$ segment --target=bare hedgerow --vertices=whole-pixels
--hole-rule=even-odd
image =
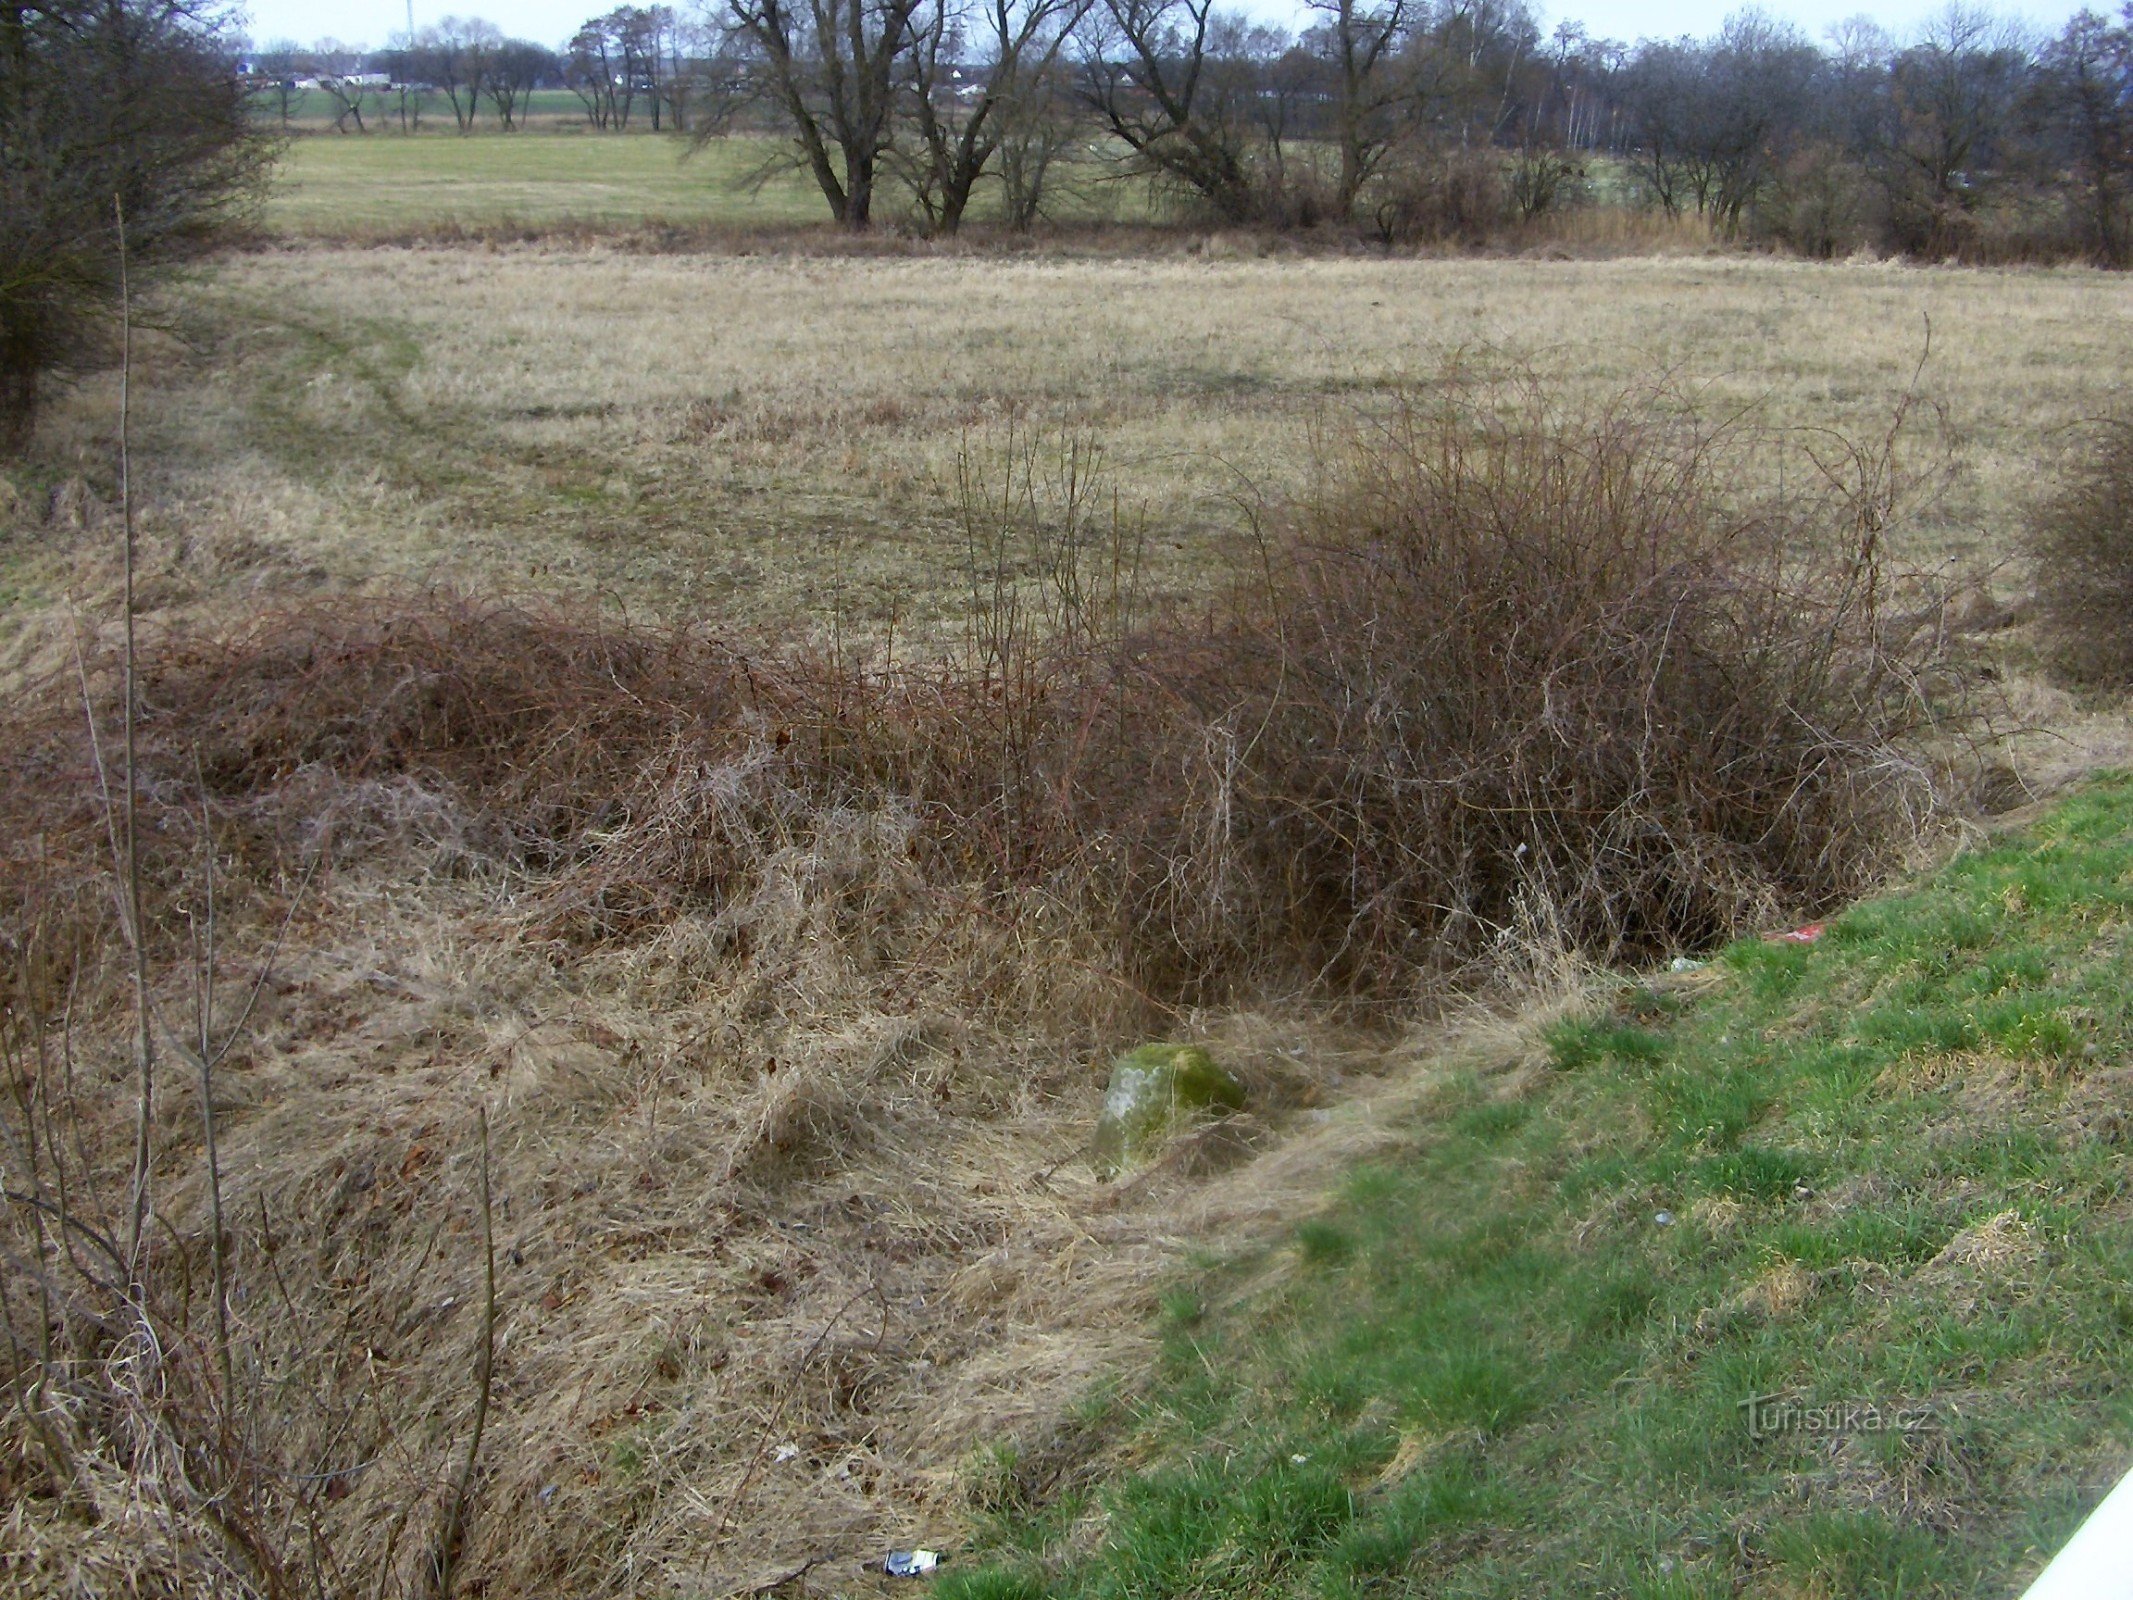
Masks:
[[[2031,539],[2037,602],[2047,643],[2058,667],[2076,681],[2116,686],[2133,685],[2133,418],[2101,421],[2032,522]]]
[[[1942,803],[1935,762],[1971,714],[1931,587],[1892,570],[1883,549],[1888,441],[1850,451],[1824,494],[1759,495],[1750,468],[1774,442],[1699,426],[1666,397],[1627,397],[1593,416],[1563,416],[1533,387],[1451,383],[1390,419],[1329,438],[1314,488],[1272,515],[1264,567],[1195,615],[1143,620],[1118,585],[1132,537],[1113,526],[1060,571],[1102,570],[1102,602],[982,581],[984,565],[1025,561],[1027,540],[972,539],[974,625],[947,657],[898,665],[753,652],[685,630],[662,632],[565,611],[437,595],[273,613],[235,636],[169,642],[146,668],[148,749],[181,792],[192,768],[263,859],[287,859],[326,786],[451,795],[456,858],[512,873],[520,915],[550,938],[627,942],[690,906],[717,908],[754,895],[766,863],[854,817],[893,817],[898,879],[965,897],[977,915],[1072,925],[1088,954],[1155,999],[1199,1002],[1262,990],[1387,998],[1484,960],[1510,929],[1547,926],[1575,951],[1606,960],[1707,944],[1780,911],[1836,904],[1900,859]],[[1023,495],[969,478],[963,489],[973,528],[1034,515]]]

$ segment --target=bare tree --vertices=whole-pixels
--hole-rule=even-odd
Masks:
[[[1525,0],[1434,0],[1414,15],[1407,37],[1404,70],[1412,76],[1410,108],[1416,132],[1434,143],[1467,149],[1492,143],[1514,123],[1519,76],[1539,48],[1539,29]]]
[[[1250,25],[1216,11],[1214,0],[1103,0],[1102,10],[1092,11],[1083,56],[1083,90],[1088,102],[1145,173],[1176,182],[1227,222],[1249,221],[1260,208],[1252,170],[1253,105],[1236,94],[1239,75],[1229,48],[1241,42]]]
[[[306,53],[293,40],[279,39],[270,42],[253,56],[254,93],[273,113],[279,126],[285,130],[290,126],[292,110],[303,92],[297,86],[297,79],[307,73]]]
[[[594,24],[605,28],[613,42],[621,126],[626,126],[639,98],[645,99],[655,132],[662,128],[666,104],[664,77],[666,65],[666,41],[675,21],[672,10],[663,6],[648,7],[620,6]]]
[[[543,46],[521,39],[507,39],[495,48],[487,83],[489,97],[503,131],[515,131],[521,124],[532,94],[544,79],[554,76],[559,70],[555,54]]]
[[[1687,41],[1644,44],[1626,69],[1623,93],[1631,115],[1634,141],[1630,154],[1630,168],[1668,217],[1681,214],[1693,200],[1700,210],[1705,191],[1695,157],[1701,64],[1699,47]]]
[[[1325,111],[1337,99],[1324,58],[1297,43],[1279,26],[1253,23],[1238,34],[1235,55],[1223,65],[1243,77],[1245,102],[1250,107],[1258,143],[1262,211],[1270,220],[1305,226],[1317,220],[1324,209],[1323,163],[1319,154],[1331,129]]]
[[[390,101],[403,134],[420,131],[423,112],[429,104],[431,93],[418,47],[405,34],[373,59],[388,73],[390,82],[380,99]]]
[[[2087,10],[2076,14],[2044,52],[2039,90],[2042,120],[2076,192],[2076,204],[2091,251],[2098,263],[2121,268],[2133,259],[2133,5],[2114,24]]]
[[[413,59],[420,73],[446,95],[460,133],[471,132],[482,100],[488,97],[497,53],[504,39],[497,26],[481,19],[447,16],[417,36]]]
[[[839,225],[858,230],[869,226],[877,181],[891,143],[900,58],[914,47],[914,20],[924,0],[729,0],[730,28],[751,51],[756,87],[777,111],[792,136],[800,163],[810,172]]]
[[[1937,256],[1962,247],[1989,186],[2030,70],[2030,56],[2016,30],[1988,14],[1952,6],[1930,21],[1917,43],[1896,55],[1888,69],[1881,114],[1867,161],[1883,192],[1892,242],[1908,253]]]
[[[369,132],[363,113],[366,103],[376,106],[376,88],[360,73],[323,74],[317,79],[321,92],[325,94],[334,113],[335,132],[346,133],[351,121],[357,134]]]
[[[661,123],[680,135],[690,132],[696,108],[695,101],[704,80],[699,66],[719,53],[715,30],[696,19],[686,19],[669,7],[658,7],[659,22],[652,35],[652,79],[655,97],[655,127]]]
[[[621,42],[613,30],[611,14],[587,21],[572,38],[566,51],[564,71],[566,82],[585,107],[589,123],[602,130],[626,128],[632,100],[623,68]]]
[[[1055,187],[1055,176],[1063,159],[1083,141],[1087,108],[1074,92],[1065,61],[1055,59],[1043,71],[1026,71],[1020,75],[1015,94],[1003,98],[995,115],[1002,133],[995,163],[1001,183],[1002,217],[1009,227],[1027,232],[1044,212]]]
[[[633,88],[644,93],[655,132],[663,130],[675,116],[677,87],[685,82],[680,55],[680,22],[672,7],[662,5],[625,8],[614,13],[623,47],[624,68]]]
[[[121,260],[113,230],[115,200],[122,201],[136,294],[144,275],[198,254],[222,237],[263,183],[276,148],[256,124],[230,45],[215,25],[218,8],[169,0],[42,0],[39,5],[0,4],[0,452],[26,443],[45,380],[93,367],[114,353],[113,329],[121,291]]]
[[[395,74],[390,93],[403,134],[420,132],[423,111],[429,103],[430,91],[426,85],[412,78]]]
[[[937,232],[957,232],[973,192],[1011,135],[1019,108],[1052,73],[1073,29],[1088,11],[1091,0],[985,0],[968,7],[955,0],[929,0],[914,21],[912,47],[903,58],[907,97],[918,138],[915,155],[905,166],[913,195]]]
[[[646,103],[655,131],[663,127],[670,100],[670,73],[678,70],[677,19],[670,7],[621,6],[587,21],[572,39],[565,61],[565,78],[586,107],[588,118],[597,128],[626,130],[640,100]]]
[[[1395,70],[1410,11],[1410,0],[1311,0],[1312,8],[1326,19],[1306,36],[1306,42],[1332,65],[1334,72],[1333,136],[1339,161],[1332,207],[1338,216],[1351,216],[1363,189],[1404,124],[1403,111],[1413,92],[1413,78]]]
[[[1729,18],[1719,37],[1709,44],[1677,43],[1645,47],[1630,66],[1625,86],[1638,142],[1632,165],[1670,215],[1690,206],[1730,233],[1740,229],[1744,215],[1770,185],[1807,122],[1814,82],[1823,65],[1820,55],[1795,31],[1750,11]]]

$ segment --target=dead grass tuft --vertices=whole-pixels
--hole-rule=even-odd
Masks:
[[[1943,1282],[1965,1281],[1988,1287],[2018,1282],[2043,1256],[2043,1247],[2032,1225],[2017,1212],[2009,1209],[1961,1230],[1920,1269],[1920,1276],[1930,1281]]]
[[[2115,687],[2133,686],[2133,420],[2121,418],[2097,423],[2054,493],[2034,515],[2031,536],[2038,606],[2048,644],[2061,670],[2076,681]]]

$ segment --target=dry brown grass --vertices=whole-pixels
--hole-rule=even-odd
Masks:
[[[2055,493],[2038,508],[2032,539],[2035,578],[2047,645],[2057,665],[2075,681],[2121,688],[2133,687],[2133,422],[2119,419],[2091,424]]]
[[[1447,349],[1482,342],[1530,355],[1569,417],[1659,365],[1706,415],[1756,404],[1761,438],[1808,420],[1882,418],[1917,357],[1914,312],[1931,309],[1957,482],[1893,539],[1910,555],[1999,551],[2034,438],[2108,389],[2122,286],[2091,274],[1958,274],[1754,263],[776,260],[443,250],[291,253],[231,263],[213,285],[224,343],[159,355],[144,492],[159,994],[182,1010],[205,788],[228,971],[256,971],[294,905],[289,936],[219,1091],[240,1388],[257,1395],[252,1504],[319,1535],[367,1583],[394,1532],[394,1586],[413,1586],[464,1444],[481,1316],[476,1111],[490,1113],[501,1294],[497,1391],[465,1573],[492,1593],[734,1593],[831,1556],[809,1581],[854,1593],[858,1558],[900,1541],[953,1539],[982,1445],[1018,1435],[1059,1474],[1095,1443],[1059,1426],[1067,1401],[1139,1356],[1152,1287],[1187,1240],[1241,1240],[1294,1218],[1339,1164],[1383,1135],[1372,1075],[1427,1083],[1429,1043],[1181,1005],[1257,934],[1191,942],[1210,923],[1209,765],[1143,759],[1197,751],[1240,689],[1261,693],[1286,605],[1351,603],[1433,458],[1376,429]],[[70,1171],[120,1172],[130,1134],[109,1000],[111,928],[61,595],[97,613],[111,592],[98,394],[87,390],[12,491],[11,780],[1,798],[10,922],[12,1116],[73,1118]],[[173,1087],[157,1122],[162,1412],[82,1296],[66,1400],[98,1517],[35,1489],[32,1457],[10,1455],[4,1548],[24,1586],[214,1590],[221,1543],[125,1441],[200,1442],[213,1409],[197,1103]],[[1101,1189],[1077,1161],[1110,1043],[1155,1029],[1207,1035],[1254,1088],[1255,1117],[1126,1185]],[[1374,887],[1316,867],[1304,899],[1270,870],[1326,792],[1270,789],[1255,776],[1241,926],[1291,925],[1284,959],[1233,978],[1300,989],[1363,914],[1365,950],[1402,942]],[[1023,449],[1032,436],[1098,452],[1125,509],[1083,556],[1144,547],[1133,610],[1080,590],[1097,620],[1060,651],[1062,465]],[[1370,536],[1344,546],[1325,526],[1189,641],[1125,668],[1149,620],[1315,504]],[[1675,573],[1706,600],[1729,566],[1659,560],[1565,596],[1628,618]],[[1341,789],[1339,773],[1301,760],[1308,723],[1370,674],[1318,679],[1266,764]],[[1718,547],[1768,554],[1799,512],[1722,526]],[[1494,907],[1525,980],[1565,954]],[[1123,878],[1090,872],[1105,828],[1149,853]],[[964,513],[972,483],[1015,507],[996,543]],[[1529,428],[1473,455],[1468,487],[1515,463]],[[465,602],[424,577],[563,599]],[[1761,454],[1722,488],[1751,502],[1773,485]],[[107,705],[109,652],[89,638],[90,678]],[[1129,703],[1132,741],[1085,713]],[[1870,660],[1876,629],[1848,628],[1844,659]],[[1489,500],[1459,500],[1470,555]],[[17,1262],[50,1247],[18,1213]]]
[[[233,596],[445,580],[474,590],[593,593],[642,615],[782,629],[938,634],[967,609],[953,491],[958,457],[999,451],[1010,429],[1085,429],[1102,448],[1113,482],[1149,516],[1148,579],[1154,591],[1188,594],[1238,558],[1250,500],[1302,486],[1325,415],[1384,408],[1459,351],[1542,372],[1572,400],[1593,401],[1666,373],[1714,416],[1745,408],[1765,427],[1871,431],[1909,381],[1929,317],[1936,334],[1923,392],[1947,411],[1948,489],[1911,527],[1905,558],[1995,561],[2011,552],[2060,429],[2108,409],[2121,385],[2129,285],[2088,271],[1976,272],[1697,256],[1601,261],[1296,259],[1217,241],[1201,257],[848,259],[796,254],[651,256],[597,248],[290,249],[230,262],[202,286],[198,352],[165,346],[138,385],[155,606],[229,605]],[[52,648],[60,598],[101,594],[104,569],[71,533],[76,506],[109,502],[109,396],[91,387],[54,415],[35,471],[22,473],[3,581],[18,596],[4,644],[12,653]],[[81,478],[52,524],[53,493]]]
[[[486,1105],[494,1133],[501,1306],[498,1391],[466,1571],[488,1593],[741,1593],[818,1557],[839,1589],[864,1583],[856,1563],[892,1543],[951,1537],[963,1513],[961,1473],[987,1445],[1045,1431],[1095,1381],[1139,1360],[1149,1295],[1182,1243],[1267,1228],[1384,1128],[1361,1103],[1230,1180],[1163,1167],[1106,1190],[1077,1162],[1094,1096],[1089,1031],[1119,1006],[1112,985],[1079,975],[1072,943],[921,903],[897,877],[878,822],[855,816],[767,859],[745,900],[678,910],[653,935],[565,958],[521,916],[518,871],[467,847],[483,827],[449,799],[383,780],[349,785],[342,820],[407,823],[399,837],[357,833],[303,915],[247,1045],[226,1067],[222,1092],[239,1382],[273,1396],[251,1445],[254,1509],[315,1522],[335,1591],[364,1592],[398,1532],[395,1591],[415,1586],[450,1464],[464,1437],[480,1318],[473,1113]],[[31,1593],[81,1584],[224,1593],[235,1580],[208,1531],[90,1413],[59,1418],[105,1507],[94,1521],[18,1473],[5,1547]],[[201,1169],[180,1095],[159,1127],[161,1326],[171,1330],[156,1392],[169,1436],[213,1413],[203,1366]],[[1214,1047],[1252,1083],[1260,1123],[1384,1062],[1313,1029],[1240,1017],[1214,1027]],[[80,1100],[49,1070],[15,1079],[37,1113],[75,1117],[61,1154],[98,1173],[124,1160],[126,1105],[103,1075],[97,1028],[80,1018]],[[78,1317],[87,1342],[60,1366],[64,1411],[129,1395],[130,1368]],[[233,915],[227,938],[251,959],[272,918]],[[89,1298],[55,1253],[52,1273],[76,1302]],[[10,1321],[27,1335],[36,1317],[18,1301]]]
[[[1100,1048],[1205,999],[1361,995],[1413,1007],[1447,972],[1702,939],[1782,901],[1838,895],[1907,843],[1930,793],[1905,756],[1940,660],[1932,613],[1897,625],[1872,537],[1817,565],[1831,528],[1727,507],[1712,473],[1722,442],[1646,409],[1569,423],[1536,397],[1513,409],[1451,403],[1344,446],[1265,564],[1202,618],[1133,621],[1118,525],[1056,529],[1034,593],[1004,572],[957,654],[904,667],[806,650],[751,656],[696,633],[433,594],[274,611],[233,632],[166,632],[143,661],[142,785],[158,868],[147,885],[162,1006],[181,1014],[213,861],[221,946],[282,970],[223,1081],[224,1266],[236,1288],[229,1380],[211,1315],[206,1174],[179,1095],[158,1102],[155,1262],[127,1294],[66,1251],[71,1231],[114,1237],[129,1108],[111,1072],[116,1000],[96,764],[65,679],[27,700],[2,825],[12,839],[8,1056],[26,1187],[13,1213],[18,1364],[20,1441],[62,1440],[27,1476],[20,1559],[47,1585],[101,1567],[179,1586],[188,1567],[261,1592],[351,1592],[360,1575],[412,1593],[454,1519],[451,1469],[477,1407],[491,1419],[466,1572],[498,1592],[747,1583],[954,1516],[957,1458],[1048,1411],[1118,1350],[1156,1259],[1148,1201],[1253,1156],[1286,1111],[1324,1094],[1329,1060],[1240,1022],[1212,1029],[1256,1109],[1114,1191],[1067,1167],[1085,1135]],[[490,1204],[502,1223],[496,1391],[478,1384]],[[964,487],[973,543],[1027,511],[1028,478]],[[62,1554],[86,1494],[137,1497],[155,1532],[105,1506],[81,1555]],[[100,722],[114,722],[110,662],[92,655],[82,677]],[[1012,1345],[1013,1369],[975,1353],[993,1331]]]

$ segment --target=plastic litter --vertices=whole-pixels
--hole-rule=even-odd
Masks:
[[[1310,1457],[1306,1454],[1299,1453],[1297,1454],[1292,1454],[1289,1459],[1293,1465],[1302,1465],[1308,1463]]]
[[[775,1463],[783,1463],[796,1459],[800,1453],[799,1447],[792,1443],[785,1443],[777,1446],[773,1453],[772,1458]]]
[[[1702,970],[1708,966],[1708,961],[1684,956],[1676,956],[1670,963],[1669,970],[1676,973],[1688,973]]]
[[[941,1557],[938,1552],[926,1549],[914,1549],[889,1553],[883,1564],[883,1569],[889,1576],[913,1578],[923,1576],[931,1572],[939,1565]]]
[[[1655,1225],[1662,1227],[1671,1226],[1675,1220],[1674,1214],[1668,1210],[1660,1210],[1655,1213],[1653,1219]]]
[[[1804,925],[1791,931],[1771,936],[1769,942],[1786,943],[1811,944],[1817,942],[1825,932],[1826,924],[1817,922]]]

